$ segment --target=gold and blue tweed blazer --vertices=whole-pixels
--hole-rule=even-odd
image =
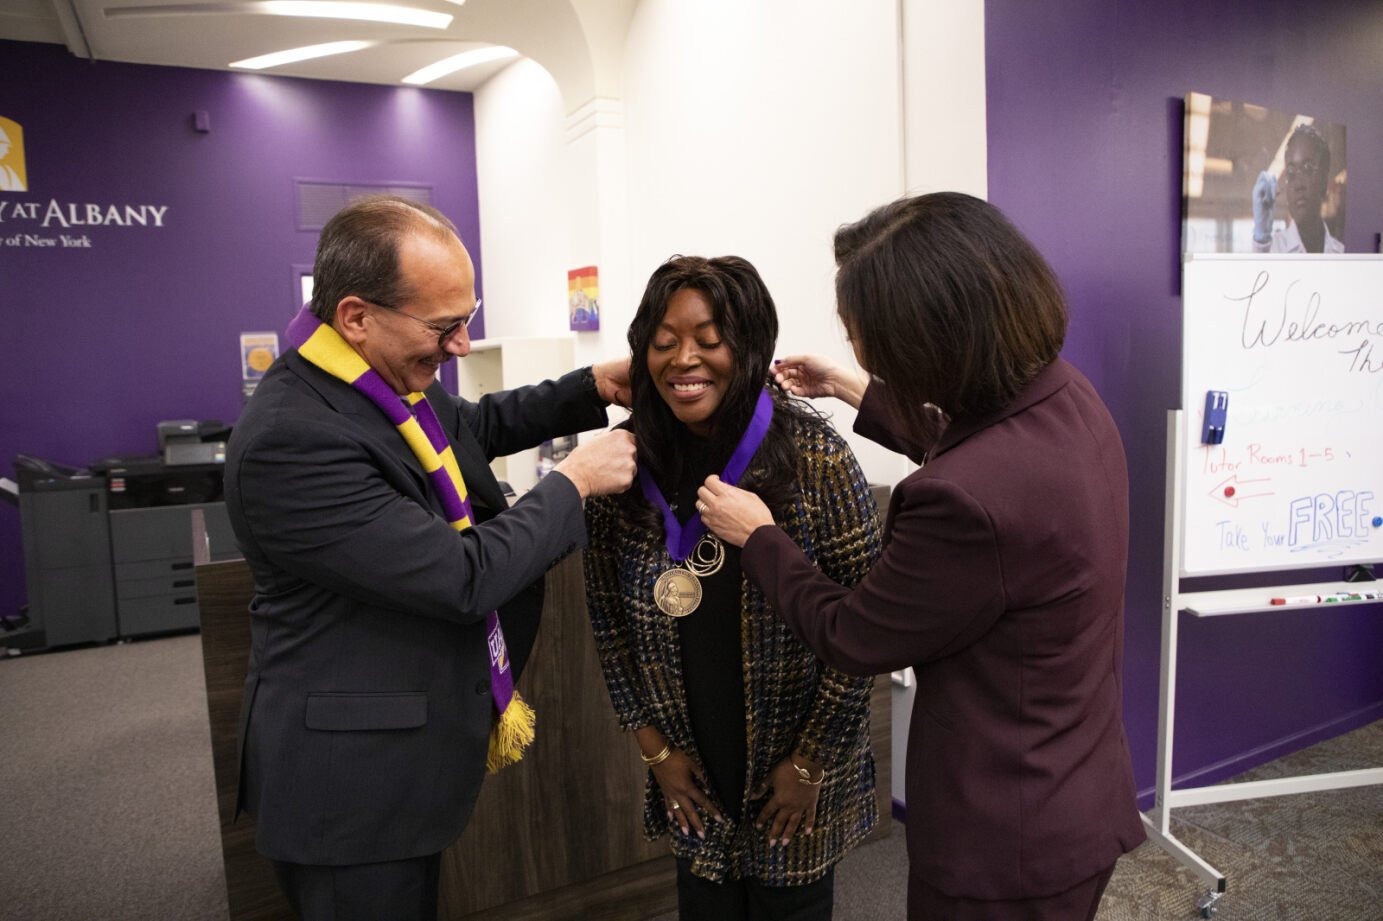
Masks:
[[[877,821],[874,766],[869,743],[869,701],[873,679],[847,676],[825,666],[798,640],[749,579],[741,578],[741,639],[748,749],[739,823],[706,821],[706,839],[684,834],[668,819],[651,770],[645,784],[644,834],[651,840],[670,832],[673,854],[691,861],[694,874],[712,880],[752,877],[764,885],[803,885],[822,877]],[[598,497],[586,502],[589,543],[584,555],[587,598],[596,643],[612,703],[623,729],[654,725],[672,744],[700,762],[687,713],[677,622],[660,611],[653,602],[653,582],[671,565],[662,528],[629,521],[614,497]],[[827,576],[848,587],[860,581],[881,551],[878,507],[851,449],[825,419],[813,416],[793,419],[791,436],[799,449],[798,494],[779,525]],[[826,766],[813,833],[797,836],[785,847],[769,847],[766,829],[755,829],[748,795],[778,762],[795,750]]]

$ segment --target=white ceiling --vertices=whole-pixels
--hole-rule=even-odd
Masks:
[[[279,75],[399,86],[401,78],[436,60],[490,45],[525,26],[514,20],[533,11],[532,5],[501,0],[467,0],[463,6],[444,0],[386,0],[400,6],[452,14],[454,18],[446,30],[368,22],[291,17],[252,13],[250,1],[192,2],[185,0],[0,0],[0,39],[63,44],[75,55],[96,60],[228,70],[230,62],[299,46],[346,40],[367,40],[379,43],[360,51],[259,71]],[[474,66],[427,84],[430,89],[472,91],[512,62],[513,58]]]

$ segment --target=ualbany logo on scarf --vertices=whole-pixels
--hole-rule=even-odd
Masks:
[[[497,624],[489,633],[488,640],[491,661],[500,672],[508,671],[509,663],[506,646],[502,632]]]
[[[10,119],[0,116],[0,191],[28,191],[22,126]]]

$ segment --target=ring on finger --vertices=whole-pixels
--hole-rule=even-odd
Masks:
[[[669,807],[673,810],[681,810],[681,804],[676,801],[672,801]]]

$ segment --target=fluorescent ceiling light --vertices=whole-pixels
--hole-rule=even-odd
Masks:
[[[301,17],[366,21],[446,29],[454,19],[452,15],[390,4],[363,2],[337,2],[333,0],[254,0],[250,2],[227,2],[174,3],[154,5],[138,5],[105,9],[104,15],[109,18],[141,17],[204,14],[268,14]]]
[[[230,63],[230,67],[259,70],[312,59],[357,51],[369,47],[376,43],[367,41],[341,41],[295,48]]]
[[[277,15],[370,21],[419,26],[438,29],[446,29],[454,18],[451,14],[441,13],[407,7],[376,3],[352,2],[333,2],[329,0],[264,0],[258,5],[269,13]]]
[[[466,52],[446,58],[425,67],[403,78],[402,83],[416,85],[425,85],[462,69],[484,63],[518,56],[518,51],[504,46],[496,46]]]

